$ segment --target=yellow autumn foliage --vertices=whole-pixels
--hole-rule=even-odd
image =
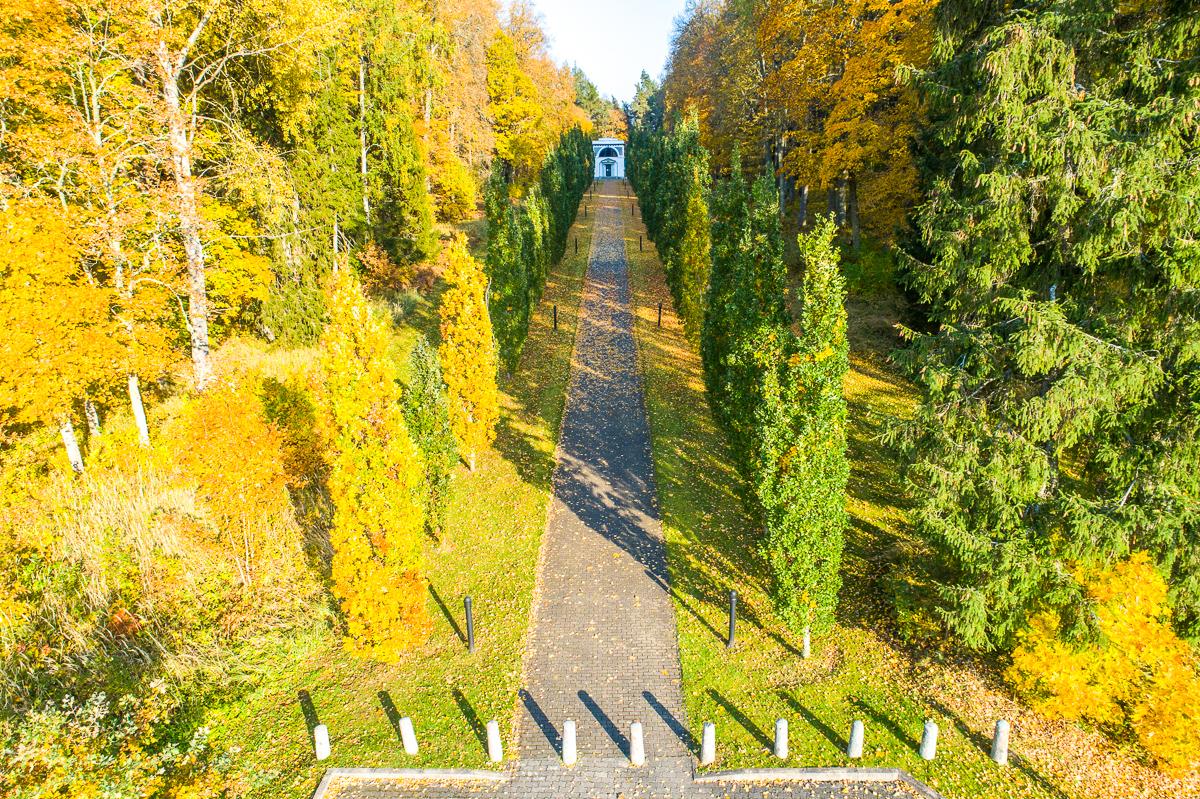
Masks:
[[[1166,772],[1191,773],[1200,767],[1200,681],[1189,646],[1170,627],[1167,585],[1143,551],[1123,562],[1082,575],[1094,612],[1101,640],[1081,646],[1062,640],[1059,619],[1052,613],[1037,614],[1019,640],[1007,678],[1040,712],[1073,720],[1085,720],[1104,726],[1131,725],[1143,746]]]
[[[401,392],[388,352],[389,340],[384,324],[371,310],[348,264],[343,261],[330,277],[327,292],[329,323],[320,343],[327,431],[331,460],[328,487],[334,510],[330,540],[333,551],[331,568],[335,595],[340,602],[346,625],[345,646],[351,652],[385,662],[395,662],[401,653],[426,640],[431,624],[426,608],[422,555],[423,513],[421,495],[424,486],[422,458],[406,427],[400,404]]]
[[[449,287],[443,295],[440,308],[441,334],[439,357],[447,390],[451,426],[462,456],[473,471],[478,453],[493,442],[499,414],[499,396],[496,380],[498,360],[485,296],[487,281],[482,265],[468,253],[464,239],[460,235],[448,249],[445,279]]]

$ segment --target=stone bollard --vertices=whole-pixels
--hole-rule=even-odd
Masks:
[[[847,756],[853,759],[857,759],[862,757],[864,742],[864,726],[862,720],[856,720],[853,722],[847,749]]]
[[[703,726],[700,761],[701,765],[711,765],[715,760],[715,725],[710,722],[705,722]]]
[[[562,755],[563,763],[568,766],[575,765],[577,758],[576,733],[575,721],[571,720],[566,720],[563,727],[562,742]]]
[[[1010,726],[1006,720],[1001,719],[996,722],[991,752],[991,759],[996,763],[1001,766],[1007,765],[1009,744]]]
[[[638,767],[644,766],[646,761],[643,731],[641,723],[637,722],[633,722],[630,727],[630,761],[633,766]]]
[[[495,720],[490,720],[486,726],[488,755],[491,762],[501,762],[503,759],[503,749],[500,737],[498,722]]]
[[[410,755],[414,755],[418,753],[418,745],[413,725],[411,718],[405,717],[400,718],[399,725],[402,743],[406,754]]]
[[[923,733],[920,748],[920,756],[925,760],[930,761],[934,759],[936,755],[937,743],[939,729],[937,724],[931,720],[927,720],[924,725]]]
[[[806,626],[803,633],[802,650],[801,655],[804,660],[810,658],[811,652],[811,643],[810,628]]]
[[[315,753],[317,761],[322,761],[330,757],[331,751],[330,741],[327,726],[323,724],[319,724],[314,727],[313,732]]]
[[[787,759],[788,755],[788,725],[787,720],[782,718],[776,720],[775,727],[774,750],[775,757],[779,759]]]

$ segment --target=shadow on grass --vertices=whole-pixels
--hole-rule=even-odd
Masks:
[[[990,752],[991,742],[986,736],[974,731],[963,721],[961,717],[937,700],[931,700],[930,705],[938,713],[950,720],[958,732],[974,746],[985,752]],[[1040,773],[1032,769],[1026,760],[1018,755],[1010,755],[1009,765],[1016,768],[1032,782],[1040,787],[1056,799],[1071,799],[1071,795],[1058,785],[1051,782]]]
[[[381,707],[397,739],[402,740],[400,728],[400,720],[402,716],[387,690],[380,690],[377,695],[379,699]]]
[[[444,617],[451,626],[454,632],[461,642],[466,643],[466,637],[447,606],[435,588],[431,583],[428,587],[430,595],[434,600]]]
[[[777,695],[794,711],[800,715],[807,723],[815,729],[840,752],[844,752],[848,742],[839,736],[833,728],[819,718],[811,711],[797,700],[794,696],[783,691],[778,691]]]
[[[854,699],[851,704],[860,710],[873,721],[880,726],[885,728],[906,748],[919,752],[919,741],[909,736],[893,719],[877,709],[873,704],[861,699]]]
[[[300,690],[297,695],[299,704],[310,736],[311,737],[315,729],[319,724],[319,718],[314,705],[312,701],[311,696],[307,690]]]
[[[756,725],[739,709],[715,689],[709,688],[706,693],[754,738],[762,745],[768,749],[772,747],[773,741],[763,730]]]
[[[486,749],[486,731],[485,726],[471,704],[461,690],[454,688],[452,694],[456,704],[471,728],[480,746]]]

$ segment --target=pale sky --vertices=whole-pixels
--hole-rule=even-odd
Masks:
[[[603,97],[616,96],[619,101],[631,100],[637,79],[644,68],[656,80],[664,68],[675,17],[683,11],[686,0],[599,0],[592,2],[577,0],[531,0],[544,19],[544,27],[550,38],[552,56],[557,62],[578,65],[596,85]]]

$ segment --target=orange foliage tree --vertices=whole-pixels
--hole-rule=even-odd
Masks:
[[[424,482],[422,458],[407,429],[400,404],[401,392],[388,351],[390,342],[384,325],[371,310],[349,266],[343,261],[330,277],[327,292],[329,323],[320,343],[328,440],[332,463],[327,485],[335,509],[330,537],[333,550],[331,578],[346,621],[346,648],[353,653],[390,663],[427,637],[431,623],[426,609],[422,551]]]
[[[108,305],[110,293],[86,279],[69,222],[58,208],[47,202],[13,201],[0,214],[0,329],[5,333],[0,338],[0,428],[9,429],[20,424],[53,424],[59,427],[71,466],[77,471],[84,470],[72,422],[73,403],[82,398],[93,375],[110,373],[120,357]]]
[[[1166,770],[1180,774],[1200,769],[1200,684],[1189,645],[1175,634],[1169,623],[1167,584],[1143,551],[1123,562],[1080,575],[1093,606],[1100,639],[1080,645],[1062,640],[1059,617],[1049,612],[1034,616],[1027,631],[1020,636],[1007,677],[1041,712],[1070,719],[1083,719],[1112,728],[1132,724],[1142,745]]]

